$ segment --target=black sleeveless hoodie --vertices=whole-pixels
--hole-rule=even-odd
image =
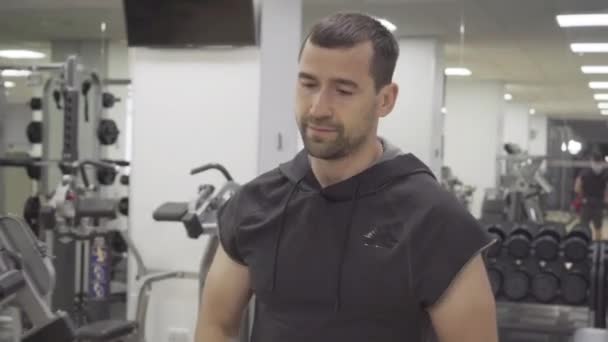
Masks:
[[[252,288],[256,298],[251,342],[363,342],[432,341],[434,335],[427,309],[438,301],[461,269],[475,256],[490,244],[491,240],[465,208],[438,184],[429,168],[412,154],[399,154],[381,161],[361,173],[339,183],[322,188],[312,172],[307,153],[303,150],[292,160],[244,185],[220,210],[218,217],[221,244],[231,258],[249,268]]]

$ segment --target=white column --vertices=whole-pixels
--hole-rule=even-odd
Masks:
[[[224,165],[238,182],[250,181],[257,173],[257,159],[260,67],[259,50],[255,47],[235,49],[161,50],[141,48],[133,49],[130,66],[133,85],[133,148],[130,193],[131,203],[129,221],[132,236],[149,268],[158,269],[198,271],[202,253],[206,245],[206,238],[189,239],[182,225],[175,223],[160,223],[153,220],[152,213],[161,203],[169,201],[188,201],[196,194],[199,184],[210,183],[219,187],[223,183],[218,171],[190,177],[189,170],[207,163],[219,163]],[[197,311],[198,281],[173,281],[158,287],[154,294],[154,300],[149,310],[148,322],[158,322],[148,325],[149,341],[165,341],[170,328],[186,329],[192,337]],[[134,299],[134,284],[130,283],[130,300]]]
[[[471,209],[473,214],[479,218],[481,211],[481,205],[485,189],[495,187],[498,179],[497,156],[502,153],[504,101],[503,86],[500,82],[462,80],[449,78],[447,83],[446,94],[446,105],[447,111],[445,123],[445,165],[451,167],[453,173],[465,183],[476,187]]]
[[[522,149],[527,151],[529,148],[529,118],[530,116],[528,107],[522,104],[506,103],[505,107],[503,137],[503,143],[513,143],[519,145]]]
[[[295,120],[295,89],[297,74],[298,55],[301,43],[302,22],[302,7],[301,0],[264,0],[262,4],[261,39],[261,69],[259,126],[258,165],[258,172],[263,173],[276,167],[281,163],[293,158],[298,149],[297,143],[299,134]]]
[[[400,54],[395,71],[394,80],[399,86],[399,92],[397,102],[393,112],[388,116],[380,120],[379,135],[383,136],[408,153],[413,153],[430,167],[435,174],[439,176],[442,163],[442,155],[441,146],[443,127],[443,120],[441,111],[444,91],[443,60],[443,47],[436,39],[399,39]]]
[[[530,136],[529,143],[529,153],[532,155],[547,155],[547,117],[543,115],[536,114],[529,117]]]

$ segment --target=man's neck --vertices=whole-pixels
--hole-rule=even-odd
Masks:
[[[344,158],[336,160],[324,160],[313,157],[309,155],[310,162],[313,173],[323,188],[341,182],[362,172],[368,168],[378,160],[382,155],[383,151],[383,147],[381,142],[378,138],[374,137],[371,142],[364,143],[357,151],[353,151],[351,154]]]

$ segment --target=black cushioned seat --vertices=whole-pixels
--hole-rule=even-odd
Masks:
[[[135,332],[137,328],[137,324],[131,321],[113,320],[106,320],[93,323],[82,327],[77,330],[76,335],[78,341],[88,341],[95,342],[110,341],[121,337],[125,337]]]

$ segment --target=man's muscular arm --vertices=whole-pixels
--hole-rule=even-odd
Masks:
[[[479,255],[466,265],[447,290],[439,302],[429,309],[432,322],[440,342],[498,342],[498,335],[496,317],[496,305],[482,257]]]
[[[238,335],[242,316],[251,296],[249,272],[247,267],[237,263],[230,258],[219,243],[218,249],[205,281],[202,293],[195,335],[195,342],[228,342]]]

